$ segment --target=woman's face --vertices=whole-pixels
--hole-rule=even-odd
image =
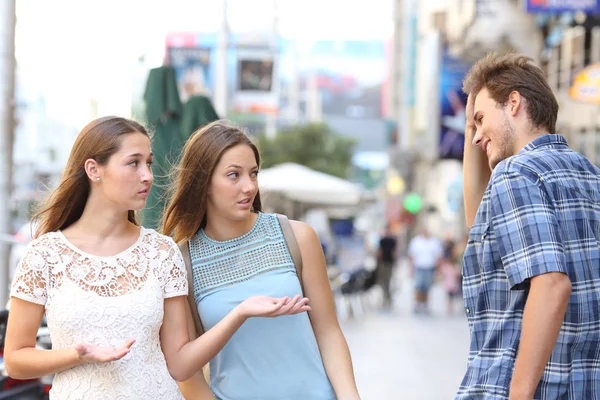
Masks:
[[[211,215],[220,215],[224,217],[239,220],[247,218],[252,211],[252,205],[258,190],[258,167],[255,155],[251,147],[245,144],[241,144],[233,147],[224,152],[212,175],[208,190],[207,213]]]
[[[110,157],[105,165],[98,167],[100,180],[95,183],[103,196],[117,207],[126,210],[139,210],[145,207],[148,195],[153,182],[153,176],[151,168],[152,156],[149,138],[145,135],[136,132],[128,134],[122,136],[119,150]]]

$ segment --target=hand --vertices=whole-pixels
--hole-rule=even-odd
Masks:
[[[84,343],[79,344],[75,346],[79,359],[85,363],[93,363],[97,362],[104,363],[119,360],[130,352],[131,347],[135,341],[134,339],[130,339],[121,347],[116,348],[114,347],[102,347]]]
[[[238,306],[238,310],[244,318],[257,317],[275,317],[285,315],[291,315],[312,310],[307,304],[308,302],[308,298],[303,298],[299,295],[296,295],[292,300],[288,297],[278,298],[263,296],[256,296],[248,298]]]

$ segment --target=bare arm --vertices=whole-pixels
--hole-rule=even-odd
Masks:
[[[189,379],[183,382],[178,382],[179,388],[186,400],[214,400],[214,396],[206,381],[209,379],[205,373],[207,366],[205,366],[202,370],[197,372]],[[198,337],[194,324],[188,302],[186,302],[186,308],[188,327],[188,332],[189,340],[192,341]]]
[[[195,340],[190,341],[189,330],[187,300],[184,295],[165,299],[163,323],[160,332],[161,344],[171,376],[178,382],[186,381],[203,368],[225,345],[247,318],[258,316],[265,317],[274,317],[308,311],[310,307],[306,306],[308,299],[300,299],[300,295],[292,299],[286,297],[279,299],[263,296],[251,297],[238,305],[218,323]]]
[[[463,183],[464,203],[466,222],[467,227],[470,228],[475,220],[476,213],[490,179],[491,173],[489,166],[487,157],[483,150],[472,145],[472,141],[476,129],[474,121],[474,99],[472,95],[469,95],[466,108],[466,120],[465,139],[463,163]]]
[[[121,358],[127,354],[134,340],[127,341],[123,347],[115,349],[109,348],[101,348],[84,344],[80,344],[71,348],[52,350],[35,349],[37,333],[44,311],[44,306],[13,297],[11,301],[4,351],[4,359],[7,372],[10,376],[16,379],[32,379],[56,373],[90,362],[110,362]]]
[[[292,227],[298,242],[303,262],[303,279],[305,295],[311,299],[312,310],[309,315],[321,354],[327,375],[339,400],[360,399],[356,385],[351,358],[348,346],[338,322],[331,290],[326,270],[324,256],[320,246],[319,238],[310,226],[296,221],[291,221]]]
[[[40,325],[44,311],[44,306],[12,297],[7,329],[4,355],[7,372],[12,377],[18,379],[31,379],[62,371],[79,365],[80,361],[75,348],[56,350],[40,350],[35,348],[37,332]]]
[[[511,383],[510,394],[510,400],[532,399],[557,340],[571,292],[571,283],[567,275],[555,272],[536,276],[530,280],[530,290],[524,311],[520,344]]]

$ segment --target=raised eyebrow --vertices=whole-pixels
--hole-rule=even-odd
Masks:
[[[232,164],[227,167],[228,168],[243,169],[243,167],[238,165]],[[258,166],[254,165],[256,166],[251,167],[250,170],[258,170]]]
[[[136,158],[140,158],[144,156],[140,153],[133,153],[135,154],[131,154],[127,157]],[[149,156],[149,158],[152,158],[153,157],[153,153],[150,153]]]

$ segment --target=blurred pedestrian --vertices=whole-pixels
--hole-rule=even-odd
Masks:
[[[225,400],[257,399],[266,400],[310,400],[358,399],[349,350],[338,322],[319,238],[311,227],[301,222],[290,221],[284,226],[277,215],[263,213],[258,185],[260,158],[258,150],[245,133],[223,121],[217,121],[198,130],[186,144],[175,177],[172,196],[164,215],[163,231],[189,250],[194,284],[189,294],[195,298],[202,330],[213,327],[246,297],[253,295],[288,296],[309,296],[311,309],[309,313],[274,320],[254,319],[242,326],[210,363],[210,385],[217,398]],[[300,273],[294,260],[294,247],[300,252],[303,267]],[[293,242],[285,238],[287,226],[295,238]]]
[[[512,54],[501,56],[492,53],[477,62],[464,80],[464,90],[469,96],[466,110],[467,120],[464,163],[464,191],[467,225],[471,227],[463,265],[465,306],[471,332],[471,346],[468,368],[457,395],[458,399],[488,398],[501,399],[588,399],[600,398],[600,236],[600,169],[584,157],[569,148],[564,137],[556,133],[558,103],[541,70],[528,57]]]
[[[397,259],[397,242],[396,235],[392,233],[390,225],[386,225],[384,234],[379,241],[377,256],[378,265],[377,266],[377,280],[384,293],[384,298],[383,307],[388,309],[392,307],[393,301],[391,290],[391,283]]]
[[[460,288],[461,282],[461,273],[460,268],[457,262],[456,253],[457,244],[454,239],[454,236],[452,232],[447,232],[443,244],[443,257],[439,266],[439,275],[447,296],[447,311],[448,315],[453,314],[454,308],[460,297],[461,292]]]
[[[35,218],[37,233],[20,262],[12,286],[12,297],[3,355],[7,374],[18,379],[29,379],[55,374],[50,399],[183,399],[175,380],[186,380],[201,369],[245,320],[252,316],[273,316],[298,313],[308,309],[304,301],[292,302],[285,298],[253,297],[236,306],[210,333],[190,342],[187,302],[188,282],[181,253],[172,239],[138,225],[134,211],[144,208],[153,180],[150,141],[146,129],[137,122],[117,117],[103,117],[90,122],[77,137],[60,182]],[[45,312],[51,336],[52,350],[36,349],[36,334]],[[213,398],[207,388],[200,396]]]
[[[434,282],[436,270],[443,257],[443,246],[439,239],[431,235],[427,228],[423,228],[419,234],[411,239],[409,243],[408,252],[409,260],[412,274],[414,278],[415,294],[415,305],[414,312],[418,314],[421,313],[428,314],[429,310],[428,305],[429,291]]]
[[[440,264],[439,269],[441,280],[447,296],[447,311],[448,315],[452,315],[454,311],[455,305],[460,298],[461,292],[460,287],[461,273],[458,265],[445,257]]]

